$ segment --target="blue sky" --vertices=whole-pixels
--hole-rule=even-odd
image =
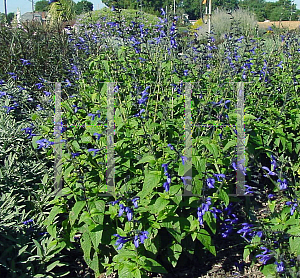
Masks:
[[[16,12],[18,7],[20,8],[21,14],[32,11],[32,4],[31,0],[7,0],[7,6],[8,12]],[[100,9],[105,6],[104,5],[101,0],[88,0],[93,3],[94,7],[94,10]],[[0,12],[4,13],[4,9],[3,0],[0,0]],[[75,0],[76,3],[80,1],[81,0]],[[34,3],[38,1],[39,0],[34,0]]]
[[[31,11],[31,0],[7,0],[7,4],[8,12],[16,12],[18,7],[20,8],[21,12],[21,14]],[[105,6],[104,5],[101,0],[88,0],[94,4],[94,10],[100,9]],[[3,0],[0,0],[0,12],[4,13]],[[296,0],[294,1],[297,6],[297,9],[300,9],[300,0]],[[80,1],[81,0],[75,0],[76,3]],[[276,1],[271,1],[271,2],[275,2]],[[267,1],[268,2],[270,2],[270,1],[271,0]],[[36,2],[36,0],[33,1]]]

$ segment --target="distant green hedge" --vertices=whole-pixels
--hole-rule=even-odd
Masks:
[[[145,24],[145,27],[150,27],[156,25],[159,20],[157,16],[140,11],[132,9],[122,9],[124,10],[120,10],[121,18],[122,16],[122,21],[128,23],[130,25],[131,21],[138,22]],[[104,18],[109,19],[116,21],[118,18],[118,12],[114,11],[111,11],[111,9],[105,7],[105,8],[87,13],[78,17],[77,20],[81,23],[83,24],[88,23],[95,23]]]

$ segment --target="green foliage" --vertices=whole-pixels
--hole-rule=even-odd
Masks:
[[[93,11],[93,4],[90,2],[86,0],[82,0],[78,2],[77,1],[75,8],[76,15],[78,15],[92,11]]]
[[[42,1],[37,1],[35,4],[35,11],[41,12],[44,11],[48,11],[49,9],[49,1],[45,0],[40,0]]]
[[[137,10],[133,10],[129,9],[121,10],[118,13],[114,12],[107,8],[102,8],[104,9],[94,11],[89,15],[84,15],[80,16],[79,20],[82,24],[86,24],[90,23],[101,22],[104,17],[106,22],[113,21],[120,22],[124,27],[129,25],[133,23],[131,22],[133,21],[137,23],[143,23],[145,26],[145,28],[154,27],[152,26],[156,25],[159,20],[155,15],[144,13],[146,12],[141,12]]]
[[[255,1],[257,0],[245,0],[239,2],[239,7],[243,8],[244,9],[249,9],[249,11],[253,12],[256,14],[258,21],[263,21],[267,19],[272,21],[287,20],[298,20],[297,13],[296,5],[291,2],[290,0],[286,1],[281,0],[274,2],[267,2],[263,0]]]
[[[64,21],[69,21],[75,18],[76,13],[75,12],[75,7],[76,5],[74,1],[72,0],[60,0],[59,2],[55,2],[50,5],[49,12],[51,16],[51,25],[56,25],[61,22]]]
[[[219,10],[214,12],[212,16],[212,29],[215,39],[219,40],[224,37],[225,34],[229,34],[233,30],[240,34],[247,35],[254,35],[256,31],[257,23],[255,16],[251,13],[246,10],[240,9],[234,10],[230,15],[226,10]],[[208,25],[206,24],[199,27],[197,32],[201,37],[207,37]]]

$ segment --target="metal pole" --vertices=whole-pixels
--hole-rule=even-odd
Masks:
[[[192,189],[192,126],[191,105],[191,98],[192,90],[191,83],[189,82],[185,84],[185,123],[184,127],[185,133],[185,144],[184,157],[185,155],[184,161],[185,159],[184,168],[184,176],[183,178],[185,179],[184,184],[184,192],[182,196],[193,196]]]
[[[211,15],[212,11],[211,13],[212,7],[212,0],[209,0],[209,36],[211,33]]]
[[[238,83],[237,94],[237,122],[236,126],[237,136],[237,160],[236,167],[238,168],[237,175],[237,186],[236,190],[237,196],[241,196],[245,195],[245,176],[243,172],[245,171],[245,136],[244,113],[244,85],[243,81]]]
[[[61,134],[61,130],[62,126],[61,121],[62,121],[61,116],[61,83],[56,81],[55,86],[55,104],[54,125],[54,135],[55,139],[54,150],[55,159],[54,168],[54,175],[55,179],[54,184],[54,189],[58,191],[57,194],[61,192],[62,186],[62,155]]]
[[[115,173],[114,140],[115,125],[114,118],[114,91],[115,83],[111,82],[108,83],[107,92],[107,174],[106,172],[107,180],[107,190],[108,194],[114,196],[115,192]]]
[[[176,13],[176,4],[175,0],[174,1],[173,5],[175,6],[173,8],[174,12],[174,16]]]

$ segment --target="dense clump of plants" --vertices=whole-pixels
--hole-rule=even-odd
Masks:
[[[122,11],[114,10],[113,18],[100,16],[72,31],[43,35],[42,30],[36,30],[36,35],[43,40],[36,42],[34,36],[26,37],[23,30],[2,29],[2,38],[14,38],[19,31],[30,46],[17,56],[18,67],[12,62],[8,65],[16,68],[8,74],[2,70],[1,75],[3,79],[1,93],[3,124],[9,119],[9,126],[15,126],[29,137],[23,147],[6,132],[8,148],[1,143],[1,173],[8,170],[15,163],[14,191],[9,193],[10,173],[2,174],[1,193],[11,199],[10,207],[3,201],[3,220],[9,213],[13,216],[3,227],[14,226],[29,247],[18,243],[7,257],[14,258],[14,265],[2,260],[1,266],[9,276],[12,272],[16,277],[75,276],[65,267],[70,264],[65,255],[83,256],[85,262],[97,278],[102,273],[117,273],[119,277],[146,277],[150,273],[168,273],[173,275],[184,266],[198,264],[210,255],[216,256],[231,238],[242,235],[238,243],[244,245],[244,259],[253,254],[253,263],[259,262],[261,271],[268,277],[298,277],[299,233],[298,193],[300,171],[298,130],[300,125],[299,102],[299,33],[265,34],[261,37],[242,32],[237,21],[232,21],[231,32],[224,33],[224,41],[216,45],[217,30],[203,41],[197,40],[198,33],[184,36],[177,33],[177,17],[163,12],[156,25],[138,22],[137,17],[122,21]],[[54,197],[48,191],[54,180],[52,170],[45,171],[53,166],[55,138],[53,131],[54,84],[57,80],[63,82],[61,140],[64,185],[61,194]],[[245,161],[236,161],[237,129],[237,82],[245,85],[244,111],[245,136]],[[236,175],[239,171],[245,178],[245,195],[236,197]],[[34,51],[41,47],[51,53],[55,62],[47,64]],[[36,159],[43,159],[42,172],[33,177],[29,169]],[[16,272],[17,250],[23,254],[20,259],[27,267]],[[111,164],[115,175],[113,189],[108,181]],[[16,157],[16,147],[24,150],[27,159]],[[18,226],[22,221],[31,233],[20,232]],[[12,60],[14,47],[2,59]],[[22,208],[26,217],[15,211],[15,206]],[[188,147],[190,133],[193,139],[191,153]],[[266,213],[264,218],[255,212],[263,209]],[[63,55],[54,51],[60,48],[66,49]],[[27,248],[38,255],[28,256]],[[0,236],[7,237],[7,230],[3,229]],[[36,196],[42,196],[41,200],[35,204]],[[113,115],[114,127],[109,121]],[[37,221],[38,227],[31,227]]]

